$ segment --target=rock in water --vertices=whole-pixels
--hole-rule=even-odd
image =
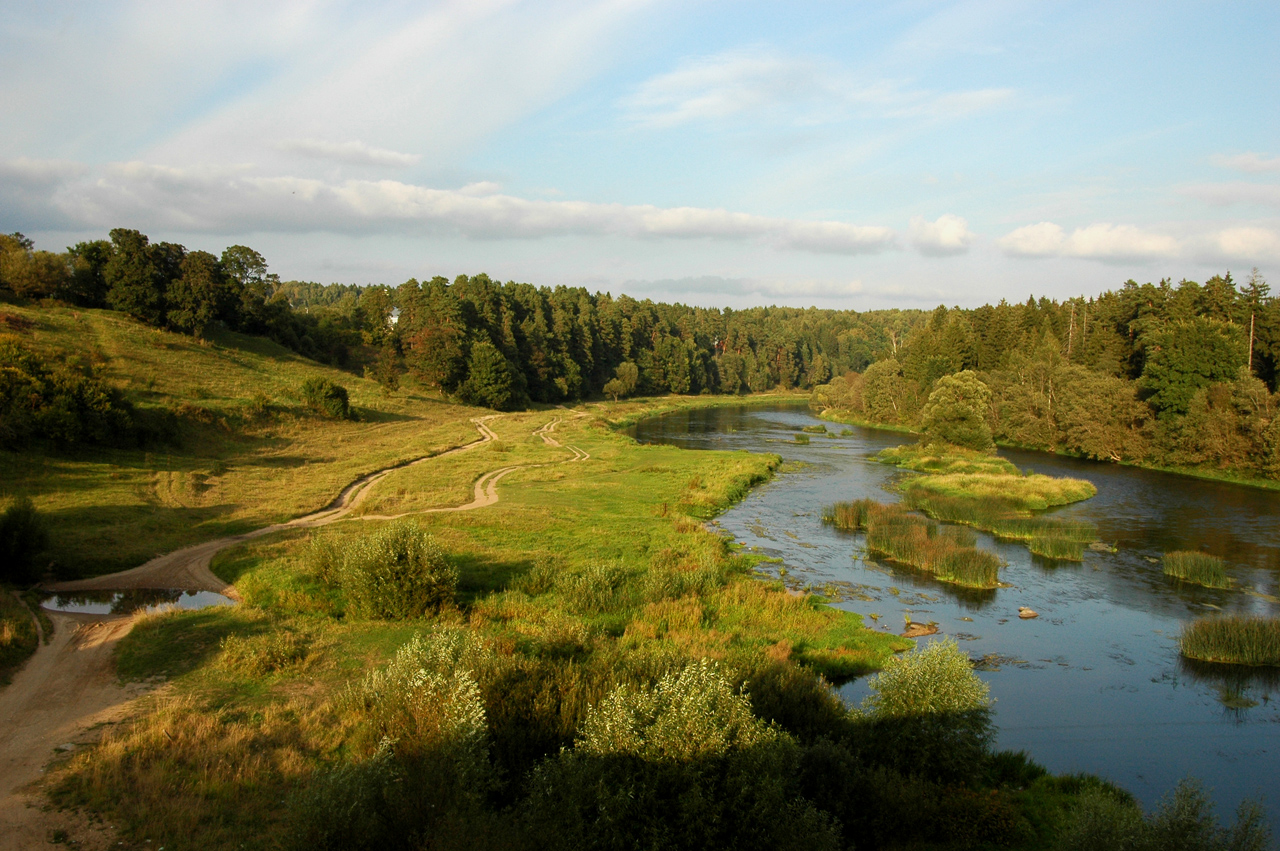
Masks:
[[[1019,607],[1018,617],[1022,619],[1032,619],[1038,617],[1038,612],[1034,611],[1034,610],[1024,606],[1025,607]]]

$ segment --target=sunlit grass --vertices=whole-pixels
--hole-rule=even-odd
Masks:
[[[1185,627],[1180,638],[1180,647],[1183,655],[1197,660],[1257,666],[1280,666],[1280,619],[1255,616],[1230,615],[1199,619]]]
[[[1224,559],[1209,554],[1193,551],[1178,551],[1165,554],[1163,558],[1163,571],[1166,575],[1185,581],[1212,588],[1229,588],[1231,584],[1225,569]]]

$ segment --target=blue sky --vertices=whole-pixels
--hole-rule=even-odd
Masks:
[[[460,3],[14,3],[0,22],[0,230],[21,230],[52,251],[120,225],[207,251],[238,243],[254,246],[284,279],[397,284],[408,278],[478,272],[543,285],[563,284],[710,305],[789,304],[871,309],[1095,294],[1127,280],[1192,279],[1280,267],[1280,8],[1273,3],[885,3],[511,2],[472,0]]]

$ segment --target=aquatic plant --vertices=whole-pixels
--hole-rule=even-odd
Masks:
[[[1180,638],[1180,650],[1185,657],[1206,661],[1258,666],[1280,666],[1280,619],[1245,615],[1230,615],[1199,619],[1185,627]]]
[[[1163,572],[1167,575],[1185,581],[1213,588],[1230,588],[1230,580],[1226,574],[1224,559],[1209,554],[1193,551],[1176,551],[1163,555]]]
[[[827,427],[822,424],[802,427],[802,431],[808,433],[822,434],[827,433]]]
[[[902,505],[884,505],[868,499],[837,503],[824,509],[823,522],[846,531],[866,531],[866,548],[900,563],[933,573],[938,579],[974,587],[993,588],[998,584],[999,560],[994,554],[976,549],[976,535],[971,529],[943,525],[907,511]]]
[[[808,435],[804,434],[797,433],[794,437],[794,442],[798,444],[810,444],[810,439]]]
[[[871,507],[877,504],[869,498],[850,502],[838,502],[824,509],[823,518],[824,524],[831,525],[842,531],[864,531],[870,514]]]
[[[1035,534],[1027,541],[1028,549],[1034,554],[1053,559],[1076,561],[1082,561],[1085,542],[1053,531],[1043,531]]]

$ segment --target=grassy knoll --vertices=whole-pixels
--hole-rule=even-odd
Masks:
[[[49,555],[62,575],[90,575],[133,566],[153,556],[193,542],[290,518],[326,505],[341,488],[364,473],[474,439],[476,433],[468,418],[482,412],[445,403],[411,389],[385,394],[377,383],[310,362],[264,339],[223,332],[204,344],[189,337],[148,328],[111,311],[8,307],[9,312],[29,319],[33,326],[19,333],[20,342],[45,356],[91,365],[146,416],[171,425],[176,439],[138,450],[88,449],[60,453],[0,452],[0,478],[12,493],[29,495],[48,522],[51,535]],[[347,387],[359,421],[334,421],[306,411],[301,403],[301,384],[311,378],[327,378]]]
[[[1011,463],[995,456],[956,447],[914,445],[884,450],[877,456],[880,461],[926,474],[909,478],[897,484],[906,505],[939,520],[973,526],[1004,538],[1024,541],[1032,552],[1050,558],[1081,561],[1085,546],[1097,537],[1091,524],[1035,516],[1034,512],[1091,498],[1097,488],[1087,481],[1034,474],[1025,476]]]
[[[1225,569],[1224,559],[1209,554],[1193,551],[1178,551],[1164,554],[1162,561],[1163,573],[1180,580],[1212,588],[1229,588],[1231,583]]]
[[[1180,649],[1184,656],[1201,661],[1257,666],[1280,666],[1280,619],[1254,616],[1223,616],[1198,619],[1185,627],[1180,639]]]

